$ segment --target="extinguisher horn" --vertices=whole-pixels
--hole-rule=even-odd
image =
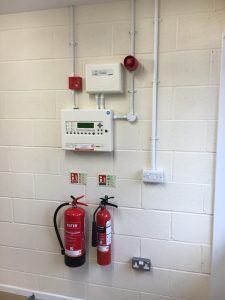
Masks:
[[[97,212],[99,208],[100,210],[100,205],[99,205],[94,212],[93,216],[92,229],[92,247],[97,247],[98,243],[97,234],[97,225],[96,220],[95,216],[96,218],[96,214]]]

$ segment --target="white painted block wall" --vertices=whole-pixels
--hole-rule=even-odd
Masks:
[[[153,36],[153,0],[137,0],[137,56],[142,65],[136,75],[137,94],[136,104],[139,121],[133,125],[120,120],[115,123],[115,152],[103,154],[78,154],[62,151],[60,147],[60,109],[72,107],[72,99],[67,87],[67,78],[71,71],[69,41],[69,14],[67,8],[54,10],[4,15],[0,15],[0,283],[89,300],[170,300],[207,300],[209,286],[213,199],[214,168],[221,34],[225,26],[225,2],[221,0],[161,0],[159,87],[159,166],[165,169],[166,181],[165,185],[146,185],[141,182],[141,169],[150,166],[151,95]],[[102,268],[97,265],[95,251],[89,245],[87,263],[79,269],[70,269],[64,266],[52,225],[53,212],[60,202],[67,201],[70,194],[78,195],[86,193],[86,201],[89,205],[88,212],[90,216],[98,202],[98,197],[108,194],[115,195],[119,209],[114,212],[113,263],[111,267]],[[77,74],[84,76],[85,63],[121,62],[130,51],[129,40],[130,2],[125,0],[104,4],[81,6],[76,9],[77,63]],[[130,267],[130,257],[139,255],[150,258],[153,266],[151,273],[136,273]],[[106,104],[118,114],[128,112],[129,98],[125,90],[124,95],[108,97]],[[98,172],[114,173],[117,177],[116,189],[99,188],[96,184],[96,176]],[[88,171],[87,187],[75,186],[69,184],[69,171]],[[95,108],[95,101],[84,92],[77,96],[80,108]]]

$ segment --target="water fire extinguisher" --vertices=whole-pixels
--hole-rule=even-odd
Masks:
[[[119,207],[116,205],[108,202],[109,199],[113,199],[115,197],[108,197],[107,195],[103,198],[99,198],[102,200],[101,201],[99,205],[95,211],[93,215],[92,232],[92,245],[93,247],[97,247],[97,261],[99,265],[109,265],[111,262],[111,216],[109,212],[106,208],[106,206]]]
[[[85,245],[85,210],[77,205],[87,206],[87,204],[77,201],[85,196],[83,195],[76,198],[72,196],[71,197],[73,201],[71,202],[66,202],[59,205],[55,211],[53,219],[55,231],[61,248],[61,253],[64,257],[65,264],[70,267],[79,267],[85,263],[85,252],[86,254]],[[57,215],[60,209],[65,206],[72,206],[64,211],[64,246],[60,236],[56,221],[57,219]]]

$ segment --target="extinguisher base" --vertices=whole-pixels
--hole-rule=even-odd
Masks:
[[[85,254],[79,257],[70,257],[65,255],[64,258],[65,265],[69,266],[70,267],[78,267],[82,266],[85,262]]]

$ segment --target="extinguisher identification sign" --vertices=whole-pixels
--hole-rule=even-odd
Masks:
[[[86,185],[87,181],[87,173],[83,173],[71,172],[70,175],[70,180],[71,184],[73,184]]]
[[[115,187],[116,183],[116,176],[114,175],[98,174],[98,185],[100,186]]]

